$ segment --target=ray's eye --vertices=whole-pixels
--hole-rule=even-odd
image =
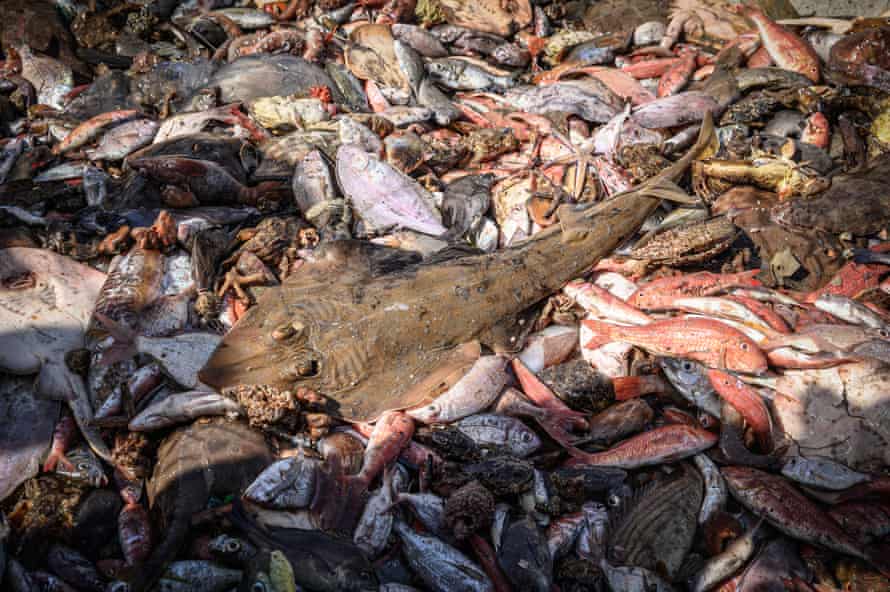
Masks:
[[[280,342],[302,335],[305,329],[305,325],[299,321],[295,321],[291,323],[284,323],[274,328],[271,333],[272,339]]]

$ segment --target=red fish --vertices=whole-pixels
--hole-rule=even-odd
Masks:
[[[637,79],[644,79],[657,77],[661,76],[677,64],[681,62],[681,58],[661,58],[641,61],[621,67],[621,70],[626,73]]]
[[[619,326],[597,321],[585,320],[584,325],[593,330],[596,335],[585,347],[594,349],[606,343],[618,341],[632,344],[656,355],[694,359],[708,366],[756,374],[765,372],[768,366],[766,358],[755,342],[739,331],[721,322],[709,319],[678,317],[655,322],[644,326]]]
[[[755,389],[738,378],[718,370],[710,369],[707,374],[712,385],[720,397],[732,405],[744,418],[753,431],[762,450],[766,452],[770,451],[772,447],[770,414],[762,398]]]
[[[863,291],[878,286],[881,280],[888,272],[888,266],[876,264],[860,264],[850,261],[838,270],[829,282],[821,288],[810,293],[804,300],[809,303],[815,302],[822,294],[832,294],[854,298]]]
[[[718,437],[711,432],[690,426],[674,424],[660,427],[625,440],[606,451],[575,456],[567,461],[566,466],[581,466],[586,465],[607,466],[631,469],[671,462],[690,457],[709,448],[717,443]]]
[[[582,430],[587,429],[588,425],[584,414],[573,410],[560,400],[553,391],[528,369],[519,358],[512,360],[513,369],[526,396],[539,407],[553,411],[555,416],[559,418],[569,426]]]
[[[767,324],[770,328],[783,334],[787,334],[791,332],[790,328],[785,320],[767,304],[749,297],[734,294],[726,297],[744,305],[753,313]]]
[[[809,143],[824,149],[828,148],[830,141],[830,125],[825,115],[820,112],[815,112],[806,119],[806,124],[801,134],[800,141]]]
[[[696,55],[693,51],[688,51],[683,54],[678,62],[673,65],[661,76],[657,89],[657,96],[662,97],[674,94],[683,89],[689,81],[696,68]]]
[[[699,296],[705,296],[730,287],[749,286],[760,286],[761,282],[755,278],[760,270],[751,270],[733,274],[716,274],[708,272],[702,272],[662,278],[643,285],[628,299],[627,303],[642,309],[658,309],[670,308],[671,301],[676,297]]]
[[[379,417],[369,437],[364,456],[363,466],[356,479],[367,485],[382,471],[385,466],[395,459],[412,438],[414,433],[414,422],[409,416],[400,411],[387,411]]]
[[[113,125],[138,117],[143,116],[139,110],[117,110],[99,114],[80,124],[73,130],[60,142],[53,149],[53,154],[59,154],[82,146],[99,135],[103,131]]]
[[[763,12],[756,8],[746,6],[738,8],[740,12],[752,21],[756,26],[764,47],[774,62],[781,68],[802,74],[814,82],[818,82],[820,78],[819,58],[814,49],[804,40],[791,31],[769,19]]]
[[[748,68],[755,68],[773,66],[773,60],[764,46],[760,46],[748,59],[746,64]]]

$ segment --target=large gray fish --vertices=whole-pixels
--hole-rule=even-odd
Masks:
[[[286,458],[278,461],[267,467],[245,491],[243,496],[251,502],[273,509],[294,509],[308,507],[314,495],[321,461],[315,458],[306,457],[301,450],[298,456]]]
[[[240,410],[239,405],[233,401],[216,393],[204,391],[189,391],[181,393],[176,393],[148,406],[129,421],[128,428],[132,431],[155,431],[205,416],[238,414]]]
[[[492,583],[484,571],[458,550],[435,537],[419,533],[401,521],[397,521],[394,526],[402,541],[404,554],[412,568],[428,587],[435,592],[493,592]],[[548,549],[544,543],[543,550]]]
[[[368,421],[387,409],[408,408],[433,399],[465,372],[480,341],[499,351],[517,351],[530,327],[527,311],[613,250],[635,232],[660,202],[649,193],[654,185],[677,178],[709,142],[713,123],[707,119],[698,142],[684,157],[636,189],[601,205],[561,209],[561,224],[546,229],[516,247],[485,255],[471,255],[396,268],[391,263],[404,260],[403,251],[381,248],[372,253],[346,241],[331,242],[313,264],[305,264],[279,288],[269,288],[226,337],[200,374],[201,381],[218,388],[241,384],[271,384],[292,388],[296,382],[328,396],[335,403],[335,415]],[[389,271],[374,275],[372,268]]]
[[[17,375],[37,374],[36,390],[38,394],[67,401],[82,433],[92,449],[103,459],[111,459],[110,451],[95,427],[91,425],[93,410],[83,379],[68,368],[64,358],[69,351],[83,347],[85,332],[106,275],[49,250],[15,247],[0,251],[0,326],[5,327],[0,337],[0,369]]]
[[[525,86],[512,89],[505,94],[506,101],[517,109],[534,113],[563,112],[576,115],[590,122],[606,123],[620,111],[620,100],[608,88],[595,90],[566,82],[542,86]]]

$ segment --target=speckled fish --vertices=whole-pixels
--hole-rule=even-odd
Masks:
[[[492,583],[484,571],[458,550],[435,537],[418,533],[399,519],[393,526],[402,541],[404,555],[415,572],[428,587],[435,592],[493,592]]]
[[[188,391],[171,395],[156,403],[151,404],[129,421],[128,428],[132,431],[155,431],[205,416],[235,414],[239,413],[240,409],[239,405],[233,401],[216,393],[204,391]]]
[[[826,458],[797,456],[791,456],[783,463],[781,471],[783,475],[801,484],[829,490],[843,490],[858,484],[872,480],[869,475],[855,471],[840,463]]]
[[[80,447],[70,451],[66,456],[71,465],[58,464],[55,469],[55,472],[73,480],[86,482],[94,487],[103,487],[109,482],[103,468],[101,462],[91,450],[83,447]]]
[[[302,450],[298,455],[277,461],[264,470],[250,486],[245,491],[243,495],[248,501],[273,509],[294,509],[308,507],[315,493],[317,475],[321,463],[318,459],[305,456]]]
[[[138,244],[124,255],[113,261],[96,303],[94,313],[105,316],[130,329],[136,329],[139,321],[139,315],[160,296],[164,262],[164,257],[158,250],[144,248]]]
[[[805,76],[815,83],[819,82],[820,74],[819,59],[812,47],[804,40],[791,31],[769,19],[762,11],[755,7],[743,6],[739,12],[748,17],[756,26],[762,42],[773,61],[781,68],[801,74]]]
[[[718,395],[711,384],[706,372],[706,367],[694,361],[675,358],[660,358],[658,362],[665,375],[673,386],[687,401],[716,418],[720,417],[721,402]]]
[[[433,235],[440,235],[447,231],[441,223],[441,216],[436,210],[432,196],[412,179],[406,176],[393,167],[355,146],[345,145],[338,150],[336,170],[338,180],[346,196],[352,201],[361,217],[370,229],[382,229],[398,226]]]
[[[64,361],[67,351],[84,347],[84,335],[106,274],[48,250],[17,247],[0,251],[0,325],[6,328],[0,339],[0,368],[8,372],[24,375],[37,373],[36,390],[39,394],[67,401],[82,433],[92,449],[104,459],[110,459],[110,451],[95,427],[91,425],[93,410],[86,387],[81,377],[73,373]]]
[[[537,435],[519,419],[497,414],[480,413],[468,417],[455,423],[455,427],[468,436],[481,447],[486,447],[502,449],[511,455],[523,458],[533,453],[541,446],[541,442]]]
[[[243,574],[242,570],[237,570],[216,565],[212,562],[204,560],[182,560],[171,563],[157,584],[159,592],[224,592],[240,582]]]
[[[818,506],[801,493],[784,478],[754,468],[735,466],[723,467],[722,472],[731,493],[738,501],[753,513],[764,518],[773,526],[790,537],[821,546],[848,555],[870,560],[870,555]]]
[[[594,339],[584,347],[592,349],[613,341],[630,343],[659,356],[686,357],[701,362],[708,366],[756,374],[765,372],[768,366],[766,358],[755,342],[740,332],[716,320],[696,318],[673,318],[639,326],[620,326],[593,320],[584,320],[583,324],[594,331]]]
[[[158,123],[149,119],[140,119],[124,123],[105,133],[95,148],[86,150],[87,157],[91,160],[121,160],[133,152],[151,144],[159,127]]]
[[[576,278],[635,232],[660,201],[644,193],[649,182],[609,202],[608,208],[589,206],[565,209],[559,225],[542,230],[531,240],[517,247],[484,255],[473,255],[376,275],[371,273],[366,251],[358,251],[347,241],[334,241],[324,248],[333,252],[329,265],[305,264],[279,288],[270,288],[236,325],[201,374],[202,381],[220,388],[235,384],[274,384],[290,388],[296,383],[313,389],[339,403],[335,414],[352,419],[373,419],[386,409],[411,408],[433,399],[452,383],[434,388],[445,377],[465,369],[478,355],[478,341],[497,351],[517,351],[532,324],[522,312]],[[710,138],[710,121],[705,121],[704,135],[689,153],[655,177],[655,182],[679,177]],[[396,253],[375,245],[375,261],[391,260]],[[467,345],[477,353],[468,357]]]
[[[456,57],[434,59],[427,62],[426,67],[427,72],[433,80],[445,87],[455,90],[469,90],[482,91],[492,89],[498,89],[502,90],[510,88],[516,85],[516,78],[508,74],[494,74],[487,69],[468,60]]]

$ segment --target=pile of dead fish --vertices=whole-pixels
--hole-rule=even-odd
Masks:
[[[14,592],[443,591],[879,591],[890,584],[890,20],[800,18],[786,1],[733,6],[716,0],[678,0],[656,20],[607,18],[614,5],[647,16],[664,3],[501,0],[138,1],[2,0],[0,18],[0,588]]]

